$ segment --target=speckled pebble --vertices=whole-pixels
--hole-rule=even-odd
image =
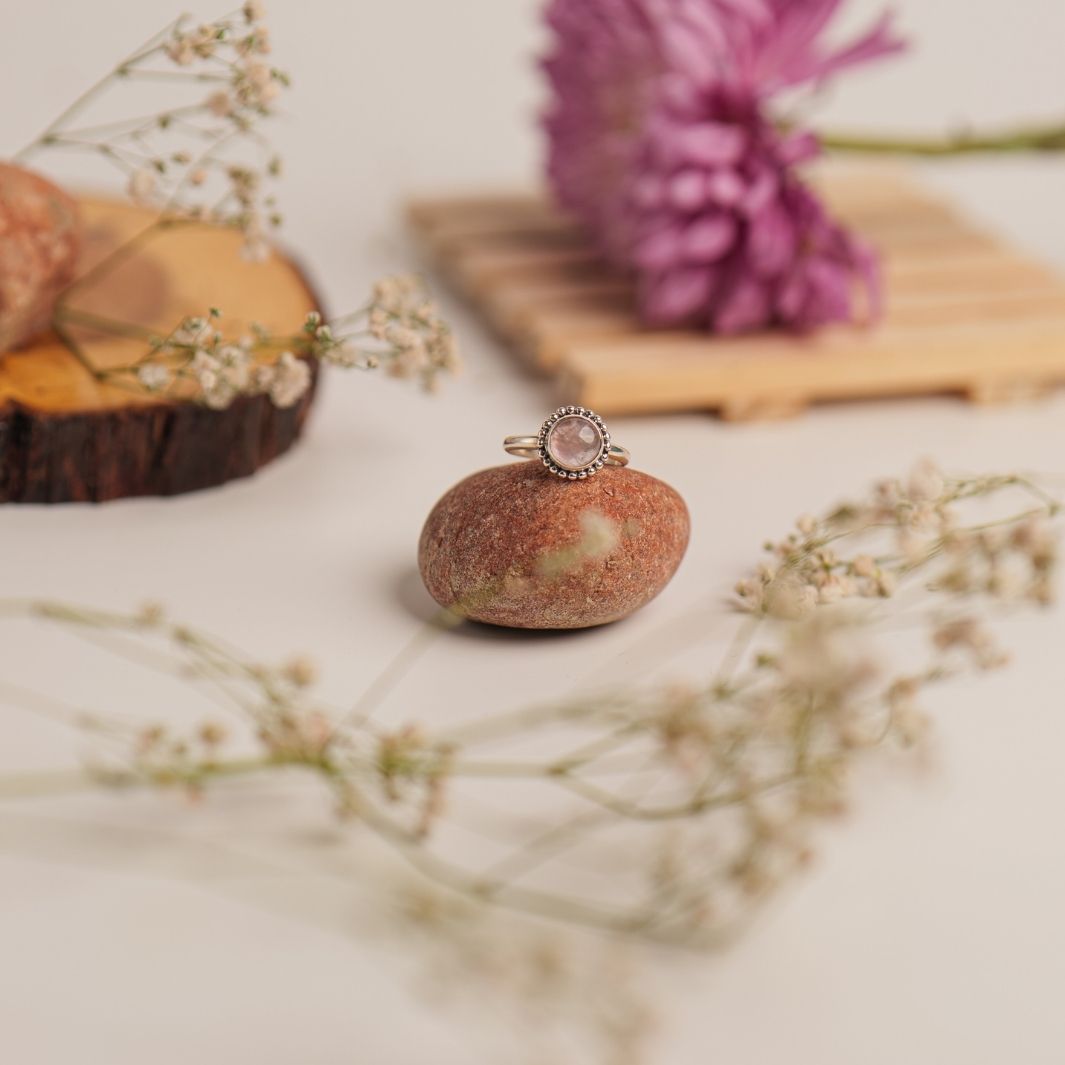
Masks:
[[[50,323],[55,300],[74,277],[80,245],[80,226],[77,205],[71,197],[42,176],[17,166],[0,163],[0,353],[19,347],[46,329]]]
[[[688,545],[690,526],[687,508],[677,492],[661,481],[632,469],[608,467],[586,481],[563,482],[534,461],[491,468],[470,476],[445,494],[428,516],[419,545],[419,567],[427,589],[437,602],[477,621],[520,629],[577,629],[605,624],[628,616],[659,594],[675,574]]]

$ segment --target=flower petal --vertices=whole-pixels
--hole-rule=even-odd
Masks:
[[[780,186],[780,180],[777,174],[767,166],[763,166],[749,186],[742,200],[741,209],[747,214],[753,216],[766,209],[778,194]]]
[[[772,309],[771,292],[767,284],[751,277],[739,277],[715,311],[713,322],[716,331],[725,334],[736,334],[764,327],[770,324]]]
[[[678,225],[668,225],[653,232],[638,242],[632,258],[641,269],[654,271],[668,268],[681,261],[684,239],[684,230]]]
[[[671,204],[679,210],[692,212],[697,210],[705,204],[707,197],[707,187],[704,171],[694,168],[687,168],[677,173],[669,182],[669,199]]]
[[[698,219],[688,227],[683,236],[683,248],[686,258],[693,262],[711,263],[717,261],[729,251],[736,240],[738,227],[736,222],[730,214],[716,213]]]
[[[746,190],[746,185],[735,169],[721,168],[715,170],[706,177],[706,197],[712,202],[724,207],[732,207],[740,203]]]
[[[732,333],[769,324],[804,329],[828,320],[851,319],[863,282],[875,307],[879,292],[875,256],[830,216],[816,195],[803,184],[798,168],[819,154],[819,139],[808,130],[781,131],[769,103],[776,92],[802,84],[816,84],[841,69],[902,47],[887,17],[841,49],[826,44],[826,29],[844,0],[547,0],[553,50],[544,65],[553,95],[543,124],[550,142],[548,174],[557,199],[584,222],[604,253],[637,278],[643,314],[657,321],[697,321],[708,328]]]
[[[705,166],[733,165],[741,160],[748,144],[747,133],[742,127],[716,122],[704,122],[670,130],[670,142],[677,160]]]
[[[792,218],[780,203],[776,203],[752,220],[748,237],[748,260],[752,269],[760,276],[767,278],[779,276],[793,263],[798,247],[798,234]]]
[[[646,321],[653,325],[674,325],[695,320],[704,319],[711,304],[714,291],[721,274],[713,267],[693,267],[683,266],[666,271],[647,280],[641,290],[641,311]]]

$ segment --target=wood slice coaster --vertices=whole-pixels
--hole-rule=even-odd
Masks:
[[[55,335],[45,335],[29,347],[0,356],[0,502],[103,501],[127,496],[170,495],[202,489],[251,474],[289,448],[298,439],[312,403],[314,387],[293,408],[277,409],[266,396],[242,397],[226,410],[209,410],[197,403],[153,396],[128,386],[97,381]],[[296,334],[318,301],[296,265],[276,253],[265,263],[248,263],[240,257],[241,236],[233,230],[203,225],[184,225],[156,234],[113,270],[74,293],[70,304],[79,310],[142,326],[165,336],[186,316],[204,316],[212,306],[222,309],[226,333],[240,337],[254,321],[283,334]],[[152,222],[154,214],[129,205],[91,200],[82,202],[87,245],[81,273]],[[130,365],[145,351],[145,341],[80,328],[71,330],[96,368]]]
[[[981,403],[1038,394],[1065,380],[1065,280],[976,227],[952,208],[895,172],[825,175],[820,184],[835,213],[871,241],[883,254],[887,310],[875,327],[835,327],[803,339],[780,333],[724,338],[693,331],[645,329],[636,321],[632,285],[603,263],[577,226],[538,196],[517,194],[417,201],[409,208],[411,226],[440,269],[509,346],[533,366],[556,377],[560,401],[585,405],[607,415],[714,409],[727,419],[743,420],[792,414],[817,401],[954,392]]]

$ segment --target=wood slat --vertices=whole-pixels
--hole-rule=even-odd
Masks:
[[[880,251],[888,296],[886,313],[874,327],[837,327],[805,339],[777,333],[726,339],[699,332],[647,330],[637,320],[631,283],[608,268],[573,221],[533,194],[457,197],[411,204],[411,227],[440,268],[516,353],[557,379],[560,399],[590,406],[604,414],[713,409],[734,420],[791,414],[816,401],[955,391],[979,403],[1037,395],[1065,380],[1065,280],[971,223],[952,206],[892,171],[825,175],[818,179],[834,210]]]

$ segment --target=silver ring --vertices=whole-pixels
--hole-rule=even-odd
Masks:
[[[504,448],[508,454],[524,459],[539,459],[546,468],[562,479],[577,480],[592,476],[606,465],[627,466],[630,460],[629,451],[612,443],[611,436],[602,418],[590,410],[577,406],[562,406],[545,421],[537,436],[509,436],[504,441]]]

